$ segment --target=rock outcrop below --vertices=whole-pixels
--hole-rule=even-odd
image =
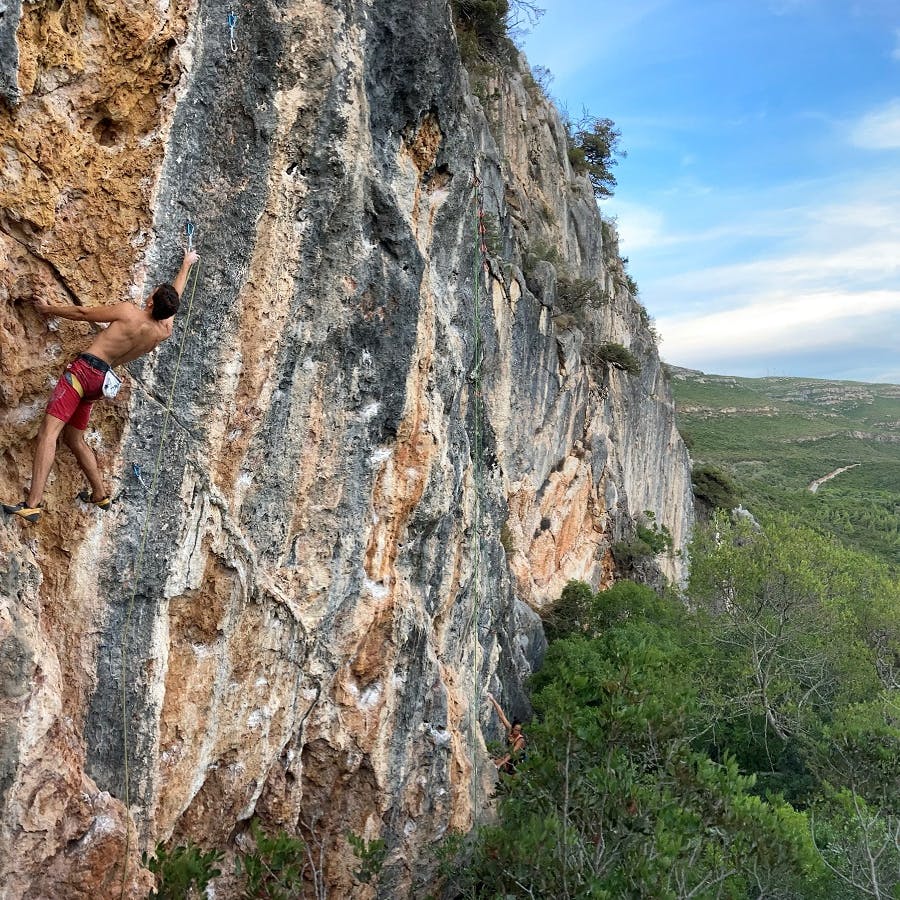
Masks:
[[[0,898],[145,896],[152,879],[140,864],[140,850],[173,838],[234,851],[253,818],[305,837],[334,896],[367,896],[353,881],[348,832],[388,843],[378,896],[408,896],[431,874],[427,849],[449,829],[466,829],[487,803],[493,780],[484,742],[498,727],[481,698],[489,688],[513,711],[526,712],[523,684],[544,651],[539,615],[573,576],[605,586],[615,574],[611,548],[650,509],[682,548],[692,524],[688,462],[646,316],[628,289],[611,226],[602,224],[590,187],[569,165],[560,116],[535,88],[521,59],[491,78],[484,105],[470,89],[445,0],[236,3],[235,53],[221,6],[211,3],[7,1],[0,36],[0,323],[3,496],[17,499],[29,478],[32,444],[53,379],[90,336],[82,324],[45,325],[28,305],[36,290],[60,305],[138,299],[177,268],[185,219],[195,221],[201,264],[185,295],[173,338],[128,371],[118,400],[96,406],[88,434],[115,488],[116,502],[106,514],[74,502],[82,477],[61,447],[39,526],[0,521]],[[559,278],[593,279],[606,297],[586,325],[558,315]],[[585,334],[629,347],[642,366],[639,376],[585,361]],[[492,232],[487,281],[477,290],[476,172]],[[485,357],[474,374],[474,300],[479,293]],[[482,459],[473,461],[476,399],[483,400]],[[656,561],[667,578],[682,577],[675,556]]]

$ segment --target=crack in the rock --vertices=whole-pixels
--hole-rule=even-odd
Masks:
[[[13,232],[12,225],[5,216],[0,219],[0,233],[5,235],[25,249],[33,257],[46,265],[74,305],[84,307],[85,303],[71,287],[64,276],[53,262],[35,251],[25,239],[16,236]]]

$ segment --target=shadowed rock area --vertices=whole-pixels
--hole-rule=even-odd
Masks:
[[[0,522],[0,898],[146,896],[153,879],[140,865],[140,851],[172,838],[234,853],[253,819],[304,837],[317,850],[330,896],[414,897],[434,874],[433,843],[488,812],[494,772],[484,742],[501,734],[483,693],[490,689],[514,715],[528,713],[523,685],[545,647],[539,616],[572,577],[607,586],[616,574],[611,549],[649,509],[683,548],[692,526],[688,462],[646,315],[629,291],[611,226],[602,223],[587,179],[571,172],[560,116],[532,86],[524,59],[493,75],[485,107],[471,90],[444,0],[236,3],[235,53],[221,5],[36,0],[0,18],[0,92],[17,103],[0,109],[0,304],[2,496],[17,500],[30,477],[31,450],[50,388],[65,362],[88,343],[89,326],[62,320],[49,328],[28,305],[37,288],[57,303],[90,305],[143,296],[178,268],[186,219],[194,221],[201,262],[185,293],[172,340],[129,368],[118,400],[97,404],[87,433],[118,498],[106,514],[72,501],[84,484],[71,456],[61,445],[38,526]],[[557,290],[564,278],[593,279],[606,297],[585,325],[560,314]],[[387,841],[379,887],[354,885],[347,832]],[[587,361],[584,341],[598,337],[628,347],[640,363],[640,375]],[[494,237],[479,285],[475,172]],[[681,578],[680,559],[651,560],[647,577]],[[474,373],[476,296],[484,344],[481,371]],[[474,460],[478,384],[482,390],[481,459]],[[554,261],[534,258],[537,247],[555,249]],[[237,896],[227,876],[215,896]]]

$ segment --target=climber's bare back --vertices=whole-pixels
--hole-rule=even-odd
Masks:
[[[173,333],[174,315],[158,321],[151,316],[152,298],[144,310],[127,301],[100,307],[59,307],[40,302],[35,303],[36,308],[45,316],[57,315],[74,320],[110,324],[98,334],[86,351],[115,367],[133,360],[153,350]]]
[[[173,329],[174,317],[159,321],[152,319],[147,310],[142,310],[130,303],[124,302],[109,307],[109,312],[116,315],[107,327],[94,339],[87,352],[107,362],[114,367],[131,361],[153,350],[164,340],[171,336]]]

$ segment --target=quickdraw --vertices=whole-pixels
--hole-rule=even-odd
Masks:
[[[237,21],[237,16],[233,11],[229,11],[227,20],[230,36],[230,44],[232,52],[237,52],[238,48],[236,41],[235,32]]]

